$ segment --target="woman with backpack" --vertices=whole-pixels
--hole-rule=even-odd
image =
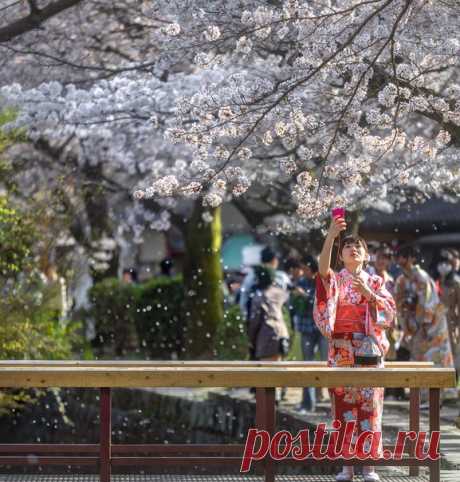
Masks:
[[[249,318],[248,332],[250,347],[255,359],[263,361],[281,361],[283,357],[287,355],[289,350],[289,333],[283,315],[283,306],[286,302],[289,296],[288,291],[279,286],[275,281],[276,273],[274,269],[262,265],[254,267],[257,288],[252,300]]]

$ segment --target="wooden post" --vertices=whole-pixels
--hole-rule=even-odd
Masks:
[[[267,431],[271,438],[274,434],[276,421],[275,396],[275,388],[269,387],[271,388],[256,388],[256,425],[258,429],[262,429]],[[268,454],[264,461],[265,482],[274,482],[275,478],[273,461]]]
[[[410,403],[409,426],[409,430],[414,431],[418,433],[420,430],[420,388],[410,388]],[[419,476],[419,466],[409,466],[409,476]],[[409,451],[410,457],[414,457],[415,455],[416,440],[410,442],[410,447]]]
[[[430,388],[429,391],[429,420],[430,432],[436,431],[440,430],[440,388]],[[440,482],[440,458],[430,462],[429,471],[430,469],[430,482]]]
[[[100,391],[100,468],[99,466],[100,474],[100,482],[110,482],[111,478],[111,388],[101,388]]]

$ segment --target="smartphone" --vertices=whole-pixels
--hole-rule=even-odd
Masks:
[[[340,207],[336,207],[332,209],[332,217],[335,218],[345,218],[345,208]]]

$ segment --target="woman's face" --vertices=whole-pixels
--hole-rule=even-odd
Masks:
[[[456,272],[458,272],[460,269],[460,258],[454,257],[451,261],[452,269]]]
[[[364,263],[367,258],[367,252],[365,248],[358,239],[355,241],[351,240],[346,242],[343,246],[342,250],[341,255],[342,260],[345,266],[356,266]]]

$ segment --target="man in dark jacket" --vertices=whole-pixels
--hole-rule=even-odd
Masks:
[[[318,264],[312,256],[307,256],[301,264],[302,268],[303,276],[298,278],[293,291],[292,291],[290,303],[291,307],[291,315],[293,320],[294,328],[301,336],[301,344],[304,361],[311,361],[315,359],[316,352],[318,352],[321,360],[327,360],[327,355],[328,345],[327,341],[320,332],[315,323],[313,317],[313,307],[315,296],[315,280],[318,270]],[[304,387],[302,401],[298,409],[301,411],[314,411],[316,407],[316,391],[314,387]]]

